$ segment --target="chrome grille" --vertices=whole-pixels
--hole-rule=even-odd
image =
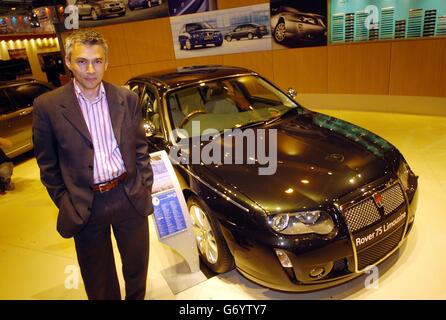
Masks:
[[[342,211],[344,217],[350,232],[353,233],[366,227],[380,220],[381,216],[379,211],[372,198],[370,197]],[[384,213],[386,216],[391,214],[401,206],[405,201],[403,192],[399,183],[397,183],[382,191],[381,191]]]
[[[358,253],[357,257],[358,259],[358,270],[362,270],[371,265],[375,264],[385,257],[386,255],[397,247],[402,238],[405,227],[405,224],[404,224],[396,230],[389,236],[381,241],[369,247]]]
[[[347,210],[344,214],[349,229],[352,233],[374,223],[375,222],[379,221],[381,217],[372,199],[369,199]]]
[[[392,187],[382,192],[383,200],[383,206],[385,210],[385,215],[388,215],[395,211],[398,207],[400,207],[403,202],[404,204],[404,195],[401,187],[400,184],[397,184]]]

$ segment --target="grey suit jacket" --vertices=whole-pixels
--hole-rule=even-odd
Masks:
[[[76,235],[86,224],[90,216],[94,192],[90,189],[93,184],[93,146],[89,132],[75,94],[73,81],[64,86],[40,96],[34,101],[33,112],[33,137],[35,154],[41,173],[41,179],[53,201],[59,209],[57,221],[57,230],[63,237],[68,238]],[[153,174],[140,110],[138,104],[138,98],[136,94],[126,89],[104,82],[113,130],[127,171],[127,176],[124,182],[124,187],[130,200],[138,212],[144,216],[150,215],[153,211],[150,193],[153,180]]]

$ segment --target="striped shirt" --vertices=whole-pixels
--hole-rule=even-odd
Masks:
[[[124,163],[113,131],[105,89],[101,82],[99,94],[93,101],[89,101],[84,95],[74,79],[74,85],[76,96],[89,131],[92,140],[94,153],[94,161],[93,172],[94,184],[106,182],[115,178],[126,172]]]

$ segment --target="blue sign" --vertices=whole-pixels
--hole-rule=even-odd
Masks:
[[[157,227],[160,240],[174,234],[178,233],[187,229],[186,222],[181,209],[181,205],[174,189],[170,191],[164,192],[153,196],[154,211],[154,215],[155,223]]]

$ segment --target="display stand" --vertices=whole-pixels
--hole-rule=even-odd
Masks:
[[[159,241],[173,249],[184,258],[185,262],[179,264],[168,268],[161,272],[173,293],[177,293],[208,279],[200,270],[199,265],[199,257],[186,202],[178,180],[172,165],[166,152],[164,150],[150,154],[154,177],[154,183],[152,189],[152,198],[154,209],[153,217]]]

